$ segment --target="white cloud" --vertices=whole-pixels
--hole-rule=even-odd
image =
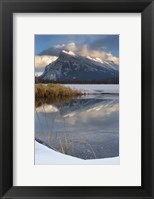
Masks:
[[[84,45],[80,48],[78,48],[74,42],[70,42],[72,43],[69,43],[64,46],[64,44],[60,46],[60,47],[65,49],[69,51],[72,51],[81,55],[81,56],[88,57],[96,61],[102,62],[105,61],[112,61],[116,64],[119,64],[119,58],[115,56],[114,56],[109,52],[102,51],[91,49],[88,45]]]
[[[117,112],[118,114],[119,108],[119,104],[115,103],[116,104],[112,104],[106,105],[106,104],[94,107],[94,108],[79,112],[75,117],[72,116],[74,116],[76,112],[73,112],[64,116],[65,117],[67,118],[67,122],[73,125],[73,124],[77,123],[82,120],[83,123],[88,123],[86,122],[91,121],[95,119],[100,117],[101,118],[106,117],[110,115],[110,117],[113,113]]]
[[[119,58],[115,56],[114,57],[111,53],[107,53],[107,57],[106,60],[112,61],[116,64],[119,64]]]
[[[55,45],[54,48],[61,48],[65,47],[65,44],[61,44],[63,45]]]
[[[119,64],[119,58],[115,56],[114,56],[110,53],[103,51],[101,51],[90,49],[88,45],[84,45],[79,52],[79,54],[86,57],[90,57],[90,58],[100,62],[107,61],[112,61],[116,64]]]
[[[75,52],[79,51],[78,50],[78,49],[75,43],[73,42],[71,42],[67,44],[58,45],[52,46],[55,48],[64,49],[62,50],[67,50]]]
[[[70,42],[72,43],[68,43],[66,46],[66,49],[70,51],[77,52],[78,50],[78,49],[75,43],[74,42]]]
[[[109,61],[113,61],[115,64],[119,64],[119,58],[115,56],[112,55],[112,53],[104,51],[96,50],[92,49],[87,45],[83,45],[82,47],[78,47],[74,42],[71,42],[67,44],[57,45],[53,46],[53,48],[57,48],[58,49],[71,51],[80,55],[99,62]],[[40,56],[35,56],[35,67],[38,68],[43,68],[50,63],[56,60],[58,58],[55,56],[49,56],[44,55]]]
[[[55,56],[47,56],[41,55],[43,56],[35,56],[35,67],[38,68],[43,68],[50,63],[51,63],[57,59],[57,57]]]

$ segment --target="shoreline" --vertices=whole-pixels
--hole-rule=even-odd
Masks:
[[[41,144],[36,141],[35,142],[35,165],[54,165],[59,164],[68,165],[118,165],[120,164],[120,160],[119,156],[115,157],[98,159],[93,159],[85,160],[68,155],[64,154],[61,153],[53,150],[54,149],[49,148],[46,146]]]

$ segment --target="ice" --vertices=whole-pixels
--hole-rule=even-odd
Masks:
[[[65,84],[65,86],[75,89],[81,90],[82,92],[91,93],[89,94],[96,93],[105,93],[118,94],[119,92],[119,84]]]

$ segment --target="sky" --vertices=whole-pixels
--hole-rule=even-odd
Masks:
[[[90,57],[99,60],[99,59],[103,61],[106,60],[111,60],[118,64],[119,62],[119,35],[70,35],[66,34],[68,35],[35,35],[35,66],[36,70],[40,71],[44,69],[45,66],[56,59],[60,51],[63,50],[73,51],[73,52],[81,55],[86,57]]]

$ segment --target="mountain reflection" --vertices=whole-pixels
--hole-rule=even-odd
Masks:
[[[82,97],[78,99],[71,99],[62,103],[41,102],[41,104],[36,103],[35,124],[35,138],[41,142],[56,150],[66,154],[85,159],[103,158],[110,157],[114,157],[119,155],[119,94],[105,94],[103,95],[91,95]]]

